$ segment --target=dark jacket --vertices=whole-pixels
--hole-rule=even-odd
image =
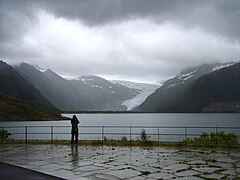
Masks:
[[[73,117],[71,120],[72,130],[74,130],[74,131],[78,130],[79,119],[78,121],[77,117]]]

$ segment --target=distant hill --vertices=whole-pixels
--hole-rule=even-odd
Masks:
[[[189,69],[181,73],[172,79],[165,82],[156,92],[149,96],[145,102],[134,110],[148,112],[240,112],[239,104],[240,100],[240,63],[235,64],[231,62],[226,64],[219,64],[205,65],[198,67]]]
[[[119,83],[113,83],[107,80],[97,76],[81,76],[74,80],[70,80],[70,81],[75,88],[80,92],[82,92],[83,96],[87,98],[94,106],[92,110],[101,110],[108,111],[106,110],[119,111],[123,111],[127,110],[125,106],[121,104],[126,100],[134,97],[140,93],[140,90],[126,87]]]
[[[95,76],[82,76],[76,79],[72,80],[67,80],[63,78],[51,70],[49,69],[45,71],[39,69],[34,66],[25,63],[21,63],[20,66],[14,68],[37,89],[53,104],[59,109],[65,111],[121,111],[126,110],[126,107],[121,104],[125,100],[130,99],[139,94],[139,90],[128,88],[119,84],[115,84],[108,81],[102,78]]]
[[[64,79],[49,69],[45,71],[41,71],[35,67],[26,63],[21,63],[20,66],[16,66],[15,69],[25,78],[32,84],[33,84],[35,88],[39,90],[49,101],[55,105],[58,109],[67,111],[71,111],[82,109],[80,110],[85,110],[91,107],[90,103],[75,91],[75,89],[71,84],[70,82]]]
[[[30,101],[23,100],[7,95],[3,93],[0,93],[0,120],[35,120],[52,119],[61,118],[61,117],[60,113],[56,112],[55,112],[35,103]]]
[[[0,61],[0,92],[2,92],[11,96],[21,99],[31,101],[51,109],[57,109],[44,97],[43,97],[41,93],[30,83],[25,79],[18,73],[11,66],[6,63],[2,61]]]

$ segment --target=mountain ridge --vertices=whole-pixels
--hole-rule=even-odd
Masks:
[[[212,102],[215,102],[217,98],[216,94],[223,99],[222,100],[226,101],[227,99],[226,97],[228,92],[226,88],[230,87],[235,91],[237,91],[238,86],[235,87],[228,83],[226,83],[226,87],[222,84],[221,85],[221,80],[227,77],[231,76],[234,83],[239,84],[240,79],[237,75],[233,75],[230,70],[233,67],[237,69],[240,74],[240,69],[237,68],[240,63],[237,63],[230,66],[230,65],[214,71],[210,71],[209,73],[202,73],[200,77],[189,79],[183,83],[182,79],[176,82],[176,79],[180,77],[179,74],[165,83],[151,95],[147,99],[145,102],[133,110],[139,111],[150,112],[203,112],[204,107],[208,105]],[[231,79],[227,79],[226,81],[231,82]],[[211,112],[210,108],[207,112]],[[225,75],[220,73],[225,72]],[[192,74],[188,73],[189,77]],[[182,74],[186,73],[185,70]],[[214,78],[210,77],[214,76]],[[217,93],[222,92],[219,94]]]
[[[122,111],[126,110],[126,107],[122,105],[122,102],[127,99],[129,99],[139,94],[139,90],[130,88],[128,88],[120,84],[115,84],[107,80],[97,76],[88,76],[84,75],[77,78],[78,79],[70,80],[70,81],[78,90],[84,92],[85,94],[92,103],[95,104],[97,109],[102,106],[102,109],[106,111],[107,110],[115,110]]]
[[[51,109],[57,110],[56,109],[50,101],[44,97],[42,95],[33,85],[22,76],[12,67],[6,63],[2,61],[0,61],[0,92],[2,92],[14,97],[30,101],[40,104]]]
[[[122,105],[122,102],[135,96],[140,92],[136,89],[131,89],[121,85],[116,85],[100,77],[94,76],[82,76],[77,79],[70,80],[66,80],[56,73],[49,69],[45,71],[41,71],[35,67],[25,63],[21,63],[20,66],[14,68],[30,82],[48,99],[59,109],[65,111],[109,111],[107,110],[121,111],[126,110],[126,107]]]

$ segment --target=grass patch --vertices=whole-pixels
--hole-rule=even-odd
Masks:
[[[9,138],[11,135],[7,130],[1,129],[0,130],[0,141],[2,142],[8,140],[9,140]]]
[[[140,171],[141,175],[140,173],[140,176],[147,176],[151,174],[151,172],[147,171]]]
[[[94,146],[111,146],[116,147],[114,146],[131,147],[147,147],[145,148],[154,147],[174,147],[178,148],[187,147],[200,148],[204,147],[211,148],[215,148],[215,146],[206,146],[194,144],[187,144],[185,147],[185,143],[183,144],[180,142],[162,142],[150,141],[144,142],[136,140],[137,141],[130,141],[112,140],[108,140],[104,141],[98,140],[79,140],[79,145]],[[29,140],[28,139],[27,144],[45,144],[64,145],[70,145],[70,140],[52,140],[54,141],[48,140]],[[4,139],[4,144],[26,144],[26,141],[24,140]],[[229,147],[224,146],[220,148],[240,148],[239,146]],[[114,148],[111,150],[115,150]]]
[[[178,144],[184,146],[197,147],[211,147],[230,148],[240,148],[240,145],[237,138],[237,135],[233,133],[226,133],[222,131],[223,132],[216,132],[208,133],[204,132],[200,137],[198,137],[191,139],[189,138],[184,141],[183,141]]]
[[[212,147],[223,148],[240,148],[240,144],[239,143],[236,135],[232,133],[227,133],[229,134],[222,132],[213,133],[207,134],[209,133],[204,133],[199,137],[192,139],[186,139],[185,141],[179,142],[166,142],[150,141],[150,136],[147,135],[145,130],[143,129],[141,132],[140,136],[141,137],[136,140],[128,140],[125,136],[124,138],[123,136],[121,140],[107,139],[105,136],[103,141],[101,140],[79,140],[79,145],[103,146],[125,146],[130,147],[128,146],[153,147],[163,146],[172,147],[207,147],[214,148]],[[15,140],[11,138],[11,134],[8,131],[4,130],[0,130],[0,143],[2,142],[5,144],[22,144],[26,143],[31,144],[47,144],[64,145],[68,145],[70,144],[70,140],[29,140],[28,141],[22,140]],[[212,160],[213,163],[216,160]]]
[[[160,141],[159,143],[157,142],[151,141],[147,143],[143,143],[143,142],[137,140],[135,141],[130,141],[112,140],[108,140],[104,141],[98,140],[79,140],[78,144],[81,145],[101,146],[103,145],[106,146],[124,146],[128,147],[130,146],[135,147],[133,146],[140,147],[144,147],[149,148],[149,146],[153,147],[164,146],[175,147],[179,146],[178,143],[170,142],[169,143],[165,142],[161,143]],[[28,139],[27,144],[45,144],[64,145],[70,145],[70,140],[56,140],[50,141],[52,140],[29,140]],[[24,140],[18,140],[10,139],[6,139],[5,141],[4,139],[4,144],[26,144],[26,141]],[[115,150],[115,148],[112,148],[112,150]]]

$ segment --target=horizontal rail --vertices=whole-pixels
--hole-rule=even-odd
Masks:
[[[103,141],[105,140],[107,136],[111,138],[124,138],[122,137],[128,138],[129,141],[136,139],[136,136],[140,136],[142,129],[146,130],[147,136],[151,136],[151,141],[164,142],[174,142],[172,141],[178,142],[184,140],[188,138],[196,137],[200,137],[203,132],[214,133],[220,132],[225,130],[226,132],[231,133],[231,132],[235,133],[236,137],[240,140],[240,127],[218,126],[214,127],[212,126],[208,127],[204,126],[194,126],[190,127],[186,126],[79,126],[79,134],[81,139],[87,139],[93,136],[93,140],[99,139]],[[42,140],[40,136],[44,135],[49,137],[43,137],[46,139],[51,140],[52,143],[54,139],[69,139],[71,132],[71,126],[0,126],[2,133],[0,136],[2,143],[4,143],[4,130],[8,130],[7,131],[17,139],[25,140],[26,144],[29,140],[38,139]],[[89,127],[92,130],[89,132]],[[170,139],[166,140],[168,136]],[[84,130],[88,130],[86,133]],[[216,133],[214,136],[218,136]],[[20,137],[21,134],[24,137]],[[108,132],[112,130],[113,132]]]
[[[194,128],[192,129],[196,128],[200,128],[205,129],[203,128],[209,129],[213,129],[217,128],[222,129],[240,129],[240,125],[239,127],[233,126],[234,127],[228,126],[213,126],[209,127],[203,126],[79,126],[79,128],[103,128],[101,127],[108,128],[131,128],[129,127],[134,128],[180,128],[178,129],[183,128],[187,128],[189,129]],[[1,127],[8,128],[17,128],[34,127],[49,127],[47,128],[56,127],[64,127],[71,128],[71,126],[57,126],[53,125],[55,126],[3,126]]]

